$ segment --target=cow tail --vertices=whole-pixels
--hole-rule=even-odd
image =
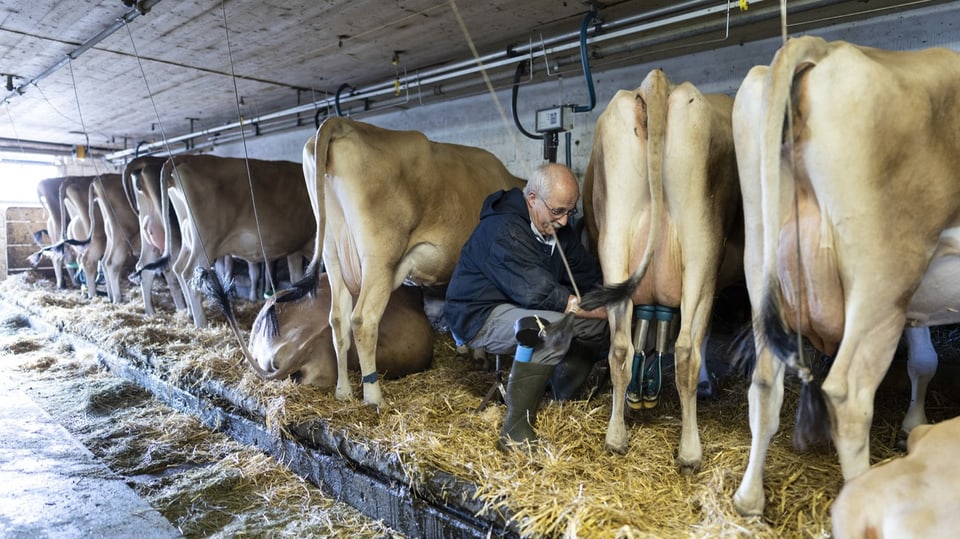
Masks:
[[[249,351],[247,344],[243,338],[238,325],[229,295],[216,272],[201,265],[195,269],[191,285],[215,302],[221,309],[231,328],[245,358],[258,376],[264,379],[270,379],[271,373],[264,371],[254,359]]]
[[[308,294],[314,294],[319,284],[319,278],[323,268],[323,247],[326,228],[325,197],[324,181],[327,169],[327,161],[331,140],[340,135],[346,127],[344,118],[331,117],[324,120],[317,132],[304,147],[302,160],[305,180],[317,226],[313,256],[302,279],[293,285],[293,291],[278,301],[293,301],[301,298]]]
[[[312,263],[306,269],[303,278],[292,284],[289,289],[284,290],[285,294],[276,298],[276,302],[289,302],[296,301],[309,295],[314,294],[317,288],[319,280],[318,266]]]
[[[645,78],[639,91],[635,97],[639,107],[643,112],[636,122],[646,124],[647,172],[648,186],[651,203],[651,218],[645,250],[640,263],[636,269],[626,281],[614,284],[609,284],[584,296],[580,303],[583,309],[592,310],[601,306],[614,304],[627,300],[633,293],[646,273],[653,256],[656,239],[659,235],[664,203],[663,194],[663,162],[664,142],[666,130],[667,102],[671,85],[661,69],[656,69]]]
[[[66,186],[70,178],[66,178],[62,181],[61,181],[58,187],[59,192],[58,199],[60,214],[60,226],[61,224],[60,238],[66,238],[68,225],[66,217],[67,213],[65,204]]]
[[[191,284],[218,305],[225,316],[231,323],[235,323],[235,315],[227,289],[220,280],[219,276],[216,272],[202,266],[198,266],[195,271]]]
[[[139,214],[134,187],[134,182],[133,178],[134,174],[139,174],[146,165],[141,166],[139,161],[135,159],[128,164],[123,171],[121,179],[121,184],[126,200],[135,214]]]
[[[41,261],[44,250],[40,250],[28,256],[26,260],[27,260],[29,264],[33,267],[37,267]]]
[[[759,315],[754,321],[755,330],[767,348],[790,368],[796,371],[802,383],[794,441],[795,448],[803,450],[830,438],[829,418],[824,397],[812,363],[811,354],[800,354],[799,338],[792,333],[784,316],[782,290],[777,266],[779,247],[781,217],[779,211],[782,157],[790,150],[792,158],[792,141],[783,138],[792,136],[785,128],[785,119],[792,114],[791,96],[795,74],[804,66],[818,62],[827,53],[827,44],[822,38],[804,37],[788,41],[775,56],[769,72],[763,102],[763,129],[760,145],[761,179],[764,231],[763,289]]]

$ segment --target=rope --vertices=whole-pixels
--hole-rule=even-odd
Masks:
[[[242,125],[243,119],[236,80],[236,76],[234,63],[231,47],[224,0],[221,0],[221,10],[223,18],[229,62],[230,62],[231,76],[235,94],[235,99],[238,117],[241,123],[240,131],[248,182],[260,249],[263,257],[265,270],[265,278],[269,283],[272,294],[276,295],[276,291],[270,266],[270,262],[267,258],[264,244],[263,243],[261,226],[256,201],[245,135],[245,130]],[[251,287],[255,287],[256,283],[251,283]],[[253,263],[248,260],[248,264]]]
[[[510,127],[505,111],[499,100],[490,78],[479,55],[478,51],[474,43],[458,8],[455,0],[450,0],[450,5],[468,45],[478,65],[481,69],[480,73],[499,113],[506,130],[510,134],[514,149],[519,147],[516,135]]]
[[[581,301],[581,295],[564,252],[564,251],[558,237],[557,244],[557,249],[560,255],[564,265],[569,278],[574,290],[578,303]]]

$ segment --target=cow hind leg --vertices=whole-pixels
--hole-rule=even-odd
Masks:
[[[936,371],[938,363],[938,356],[933,346],[929,327],[907,327],[904,332],[908,348],[908,361],[907,368],[911,383],[911,401],[897,438],[897,447],[902,450],[906,450],[906,442],[910,432],[917,426],[927,424],[928,420],[925,411],[925,399],[928,386]]]
[[[773,356],[755,334],[757,358],[748,394],[749,410],[749,421],[752,437],[749,460],[743,479],[734,496],[734,508],[743,516],[759,516],[763,514],[765,499],[763,488],[763,468],[772,437],[779,427],[780,414],[784,391],[783,381],[784,375],[784,364]]]
[[[264,287],[261,280],[262,272],[260,263],[252,261],[247,261],[248,273],[248,277],[250,281],[250,286],[248,294],[248,301],[255,302],[262,298]]]
[[[155,275],[153,271],[148,270],[140,273],[140,284],[141,292],[144,304],[144,309],[146,314],[151,316],[155,314],[155,310],[152,299],[152,292]]]
[[[846,331],[836,357],[822,386],[823,392],[831,418],[832,436],[839,458],[844,480],[849,480],[869,469],[869,433],[873,415],[873,404],[876,390],[889,367],[904,323],[903,317],[894,313],[883,319],[858,319]]]
[[[676,382],[681,404],[682,423],[680,441],[677,457],[677,464],[682,472],[691,473],[699,469],[702,459],[702,449],[697,420],[697,391],[701,369],[704,362],[701,345],[705,339],[712,302],[701,298],[713,298],[709,291],[696,294],[686,316],[681,317],[681,327],[675,346]]]
[[[626,301],[609,307],[608,316],[610,323],[611,342],[608,358],[612,386],[612,409],[605,440],[605,449],[620,454],[626,454],[628,447],[628,439],[624,416],[625,397],[628,383],[632,376],[634,345],[629,337],[631,325],[632,302]]]
[[[181,311],[187,308],[185,301],[183,292],[176,274],[172,271],[165,271],[163,275],[166,282],[176,310]]]
[[[303,256],[299,252],[286,257],[290,282],[295,283],[303,278]]]
[[[362,290],[358,298],[351,321],[360,364],[364,400],[367,404],[378,406],[382,403],[382,391],[379,381],[376,358],[380,321],[386,309],[387,303],[393,290],[390,282],[370,282],[374,279],[369,279]]]
[[[197,267],[197,262],[191,254],[190,250],[185,245],[173,266],[173,271],[176,275],[185,298],[186,303],[197,328],[205,328],[207,322],[203,309],[200,295],[196,289],[190,284],[193,268]]]
[[[332,253],[324,252],[330,259],[326,264],[331,296],[331,306],[329,322],[332,331],[337,367],[337,379],[335,391],[335,398],[342,400],[347,400],[353,397],[348,375],[348,355],[351,344],[351,328],[349,316],[353,308],[353,299],[343,279],[339,266],[339,261],[336,256],[336,249],[331,249]]]

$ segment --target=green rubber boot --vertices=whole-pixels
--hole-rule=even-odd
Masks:
[[[514,361],[510,372],[506,389],[506,397],[507,409],[497,446],[501,451],[509,451],[515,443],[534,442],[538,439],[534,429],[536,422],[536,416],[548,381],[553,373],[555,366],[528,362]]]
[[[564,359],[556,366],[550,382],[551,393],[554,400],[564,401],[581,398],[588,393],[586,385],[590,376],[599,357],[599,352],[595,348],[573,342],[570,347]]]

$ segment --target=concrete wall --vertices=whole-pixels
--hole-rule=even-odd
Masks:
[[[414,105],[407,109],[356,115],[357,119],[391,129],[413,129],[421,131],[434,140],[482,147],[496,154],[514,174],[526,177],[532,168],[543,162],[541,141],[526,138],[513,126],[510,88],[496,94],[506,119],[502,117],[491,95],[484,94],[440,104]],[[617,90],[636,88],[651,69],[662,67],[673,82],[690,81],[703,91],[733,95],[751,66],[769,63],[781,42],[777,38],[742,45],[718,43],[715,51],[684,56],[660,62],[634,65],[602,71],[594,70],[597,105],[592,112],[574,115],[574,127],[570,134],[570,164],[580,178],[586,169],[592,146],[593,128],[599,115]],[[839,24],[817,34],[829,40],[842,39],[863,45],[899,50],[944,46],[960,51],[960,2],[948,5],[915,10],[906,15],[880,16],[868,22]],[[585,81],[577,68],[577,76],[520,88],[518,103],[519,116],[526,130],[532,132],[535,110],[562,104],[590,104]],[[247,139],[246,152],[252,158],[300,160],[303,143],[315,132],[311,126],[300,130]],[[245,154],[242,144],[218,146],[213,152],[219,155],[241,157]],[[561,135],[557,162],[566,162],[565,136]],[[803,29],[798,27],[791,35],[803,35]]]

